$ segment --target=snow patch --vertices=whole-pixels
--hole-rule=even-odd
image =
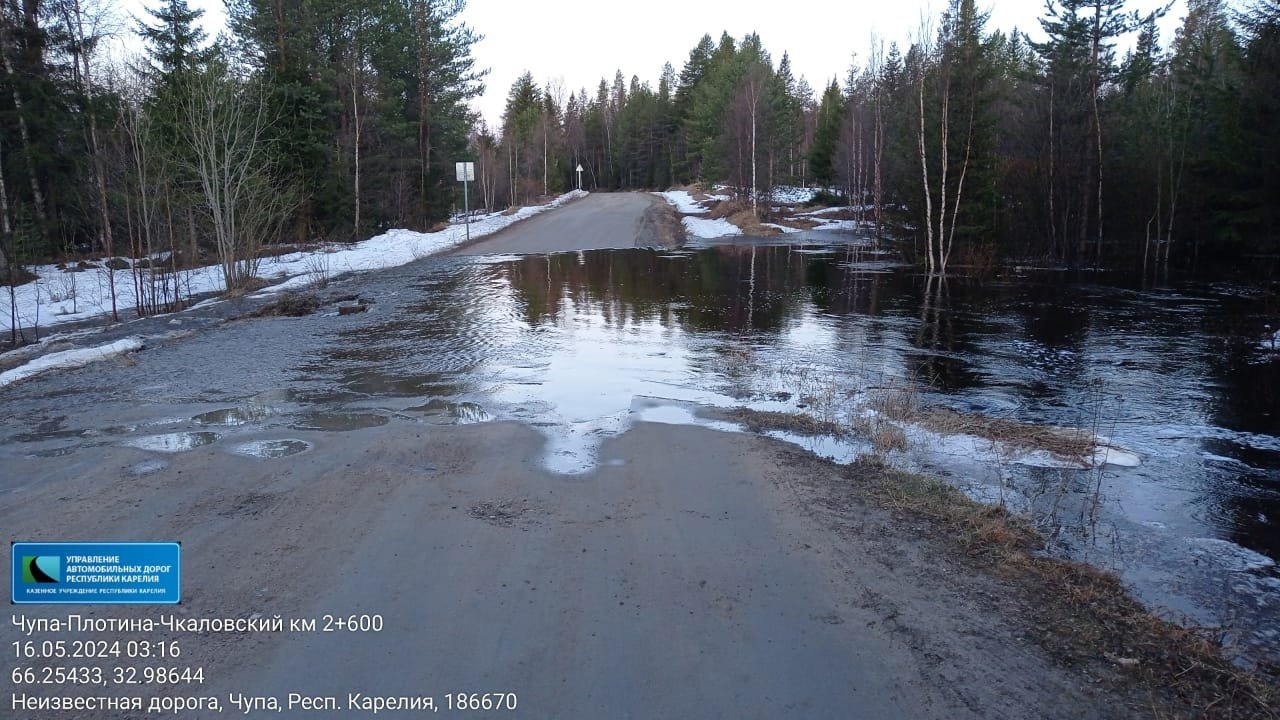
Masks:
[[[761,223],[762,226],[777,229],[786,234],[805,232],[803,229],[790,227],[772,223]]]
[[[686,191],[672,190],[673,191],[657,192],[653,194],[663,197],[669,203],[675,207],[678,212],[685,214],[704,214],[709,211],[699,203]]]
[[[395,267],[453,248],[467,239],[467,228],[459,223],[433,234],[397,229],[349,246],[336,246],[261,259],[257,276],[272,279],[283,278],[286,282],[266,288],[259,296],[307,287],[313,281],[318,267],[323,267],[329,276]],[[105,268],[95,268],[75,273],[67,273],[52,264],[30,268],[38,279],[17,288],[15,293],[16,309],[20,327],[47,327],[109,313],[112,306],[111,285],[115,286],[116,306],[121,314],[129,313],[137,306],[136,289],[131,270],[120,270],[113,273]],[[478,217],[471,222],[470,235],[472,239],[492,234],[515,223],[587,195],[586,191],[572,191],[556,198],[546,205],[523,207],[511,214],[494,213]],[[220,265],[212,265],[178,272],[182,297],[225,291],[225,285]],[[12,326],[11,313],[0,311],[0,332],[8,332]],[[195,305],[199,307],[222,300],[215,298]]]
[[[816,188],[807,188],[791,186],[779,186],[773,189],[772,198],[774,201],[786,204],[797,205],[811,202],[816,192]]]
[[[699,238],[708,239],[730,236],[741,235],[742,229],[725,219],[717,219],[711,220],[699,218],[685,217],[683,221],[685,228],[689,234]]]
[[[80,348],[52,353],[35,359],[23,365],[0,373],[0,388],[37,375],[56,370],[78,368],[143,348],[144,344],[140,338],[130,337],[105,345],[88,348]]]

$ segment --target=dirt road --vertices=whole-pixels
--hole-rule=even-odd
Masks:
[[[659,232],[657,214],[668,211],[663,200],[647,193],[596,193],[573,202],[564,210],[541,214],[489,237],[476,241],[457,250],[457,255],[524,254],[653,246],[665,244]]]
[[[369,717],[350,697],[432,697],[443,708],[447,693],[516,693],[517,710],[483,716],[523,718],[1060,718],[1131,717],[1141,713],[1049,660],[1001,610],[999,582],[955,569],[913,529],[874,504],[850,505],[831,490],[850,481],[839,469],[772,439],[685,426],[641,422],[602,443],[597,468],[580,476],[549,473],[541,461],[546,439],[539,429],[515,421],[443,426],[405,409],[430,391],[413,386],[394,398],[371,395],[374,378],[360,380],[367,394],[353,400],[318,380],[318,357],[379,323],[418,324],[442,269],[472,262],[448,257],[346,282],[340,287],[375,301],[366,315],[239,320],[152,344],[131,362],[109,363],[0,389],[0,526],[11,540],[181,540],[185,558],[181,607],[78,607],[71,611],[98,617],[284,618],[283,633],[154,633],[181,643],[181,665],[205,668],[202,686],[28,687],[26,694],[214,697],[229,711],[232,694],[274,698],[290,716],[289,692],[336,703],[330,717]],[[634,227],[652,201],[648,196],[604,195],[571,204],[484,242],[488,251],[504,253],[643,242]],[[321,617],[380,614],[382,632],[291,632],[288,619]],[[140,435],[214,429],[212,444],[174,442],[162,451],[129,445]],[[310,443],[303,453],[276,459],[236,454],[247,443],[284,439]],[[81,714],[27,712],[24,717],[122,717],[134,715],[89,711]],[[24,606],[27,617],[66,617],[68,608]],[[227,406],[265,408],[257,413],[208,415]],[[33,640],[7,623],[3,641]],[[26,662],[6,654],[3,677]],[[312,412],[342,410],[346,425]],[[385,712],[390,717],[425,717],[423,713]],[[105,634],[54,639],[113,639]]]
[[[520,700],[513,717],[733,717],[999,718],[1108,716],[1083,685],[1037,656],[979,599],[986,584],[933,563],[926,546],[876,510],[836,519],[816,511],[806,486],[839,481],[832,469],[761,438],[645,423],[604,445],[600,470],[583,476],[552,476],[537,468],[541,437],[529,427],[507,423],[424,430],[406,422],[342,435],[295,434],[317,446],[289,462],[244,459],[213,445],[180,455],[162,471],[139,478],[127,471],[147,454],[126,448],[102,449],[79,476],[8,496],[0,521],[15,538],[182,539],[184,552],[184,617],[319,617],[377,613],[386,620],[382,633],[283,633],[268,635],[179,635],[184,662],[205,667],[210,680],[197,694],[226,698],[232,693],[286,699],[288,693],[334,698],[346,710],[350,693],[400,697],[465,692],[514,692]],[[31,508],[59,507],[56,525]],[[145,616],[141,609],[112,610],[98,616]]]

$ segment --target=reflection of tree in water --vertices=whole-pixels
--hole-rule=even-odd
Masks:
[[[598,312],[611,324],[658,320],[668,323],[674,320],[691,330],[726,332],[779,332],[789,320],[799,316],[810,299],[806,289],[806,273],[815,261],[806,256],[795,257],[788,247],[720,246],[702,250],[691,256],[674,256],[655,250],[597,251],[529,257],[496,266],[508,276],[526,320],[534,326],[554,319],[564,298],[583,309]]]
[[[969,306],[982,306],[978,298],[962,296],[959,302],[953,300],[953,291],[966,289],[963,285],[956,287],[956,280],[941,276],[915,277],[919,291],[918,326],[910,341],[920,352],[908,352],[905,361],[905,371],[907,376],[936,389],[950,391],[979,386],[983,379],[975,373],[969,357],[978,352],[972,338],[980,332],[978,315],[969,310]]]
[[[1250,467],[1228,467],[1219,469],[1220,482],[1206,484],[1200,503],[1214,507],[1229,530],[1228,539],[1267,554],[1280,562],[1280,452],[1242,446],[1232,443],[1217,447],[1211,444],[1205,448],[1214,454],[1236,458]],[[1211,404],[1210,422],[1218,426],[1261,435],[1280,436],[1280,361],[1260,362],[1251,348],[1235,348],[1229,351],[1220,345],[1206,349],[1206,367],[1215,381],[1206,385],[1216,396]]]
[[[1047,348],[1081,351],[1086,341],[1092,317],[1087,302],[1080,302],[1076,290],[1056,284],[1033,284],[1026,289],[1026,302],[1021,306],[1023,313],[1023,327],[1027,338]]]
[[[1217,389],[1218,401],[1213,404],[1213,421],[1222,426],[1249,432],[1280,436],[1280,359],[1260,359],[1256,348],[1248,346],[1228,348],[1225,342],[1219,341],[1214,347],[1206,348],[1207,364],[1217,380],[1213,387]]]
[[[1275,479],[1280,469],[1271,468],[1270,476],[1260,472],[1237,473],[1231,480],[1236,487],[1233,492],[1223,492],[1216,490],[1201,499],[1202,503],[1212,504],[1216,522],[1226,526],[1227,539],[1266,555],[1280,563],[1280,486]]]

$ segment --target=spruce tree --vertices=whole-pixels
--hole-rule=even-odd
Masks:
[[[138,33],[146,44],[150,67],[149,72],[160,84],[171,85],[182,73],[194,71],[210,58],[210,51],[200,49],[206,39],[206,34],[196,23],[204,14],[203,10],[190,8],[186,0],[165,0],[161,5],[146,8],[152,22],[139,21]]]
[[[834,184],[836,177],[836,154],[843,117],[844,107],[844,99],[837,81],[833,78],[822,97],[818,112],[813,142],[809,152],[810,172],[818,186],[829,187]]]

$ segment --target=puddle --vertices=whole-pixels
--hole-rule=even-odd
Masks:
[[[259,423],[278,414],[276,409],[270,406],[251,405],[215,410],[195,416],[192,420],[197,424],[205,426],[237,427],[254,423]]]
[[[248,457],[271,459],[277,459],[299,454],[308,450],[312,447],[311,443],[301,440],[291,439],[246,442],[235,446],[229,451],[235,454]]]
[[[134,464],[125,469],[126,474],[135,477],[140,477],[152,474],[167,468],[169,463],[163,460],[153,458]]]
[[[386,425],[390,420],[386,416],[368,413],[313,412],[301,415],[290,427],[294,429],[331,432],[353,431]]]
[[[213,432],[179,432],[148,436],[132,439],[123,444],[145,450],[167,453],[177,453],[186,452],[200,447],[209,445],[219,440],[221,436]]]
[[[423,405],[407,408],[404,412],[418,412],[433,420],[442,421],[449,424],[473,424],[493,421],[493,416],[482,408],[479,404],[472,402],[452,402],[436,398]]]
[[[53,440],[79,438],[90,436],[98,433],[91,433],[91,431],[72,429],[53,430],[39,431],[38,428],[36,432],[24,433],[11,436],[9,440],[22,443],[35,443]]]

